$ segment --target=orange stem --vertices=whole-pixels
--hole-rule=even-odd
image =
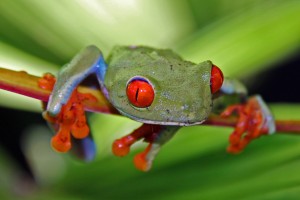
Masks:
[[[38,86],[38,80],[42,77],[36,77],[38,76],[31,75],[24,71],[16,71],[5,69],[0,67],[0,89],[8,90],[9,91],[23,95],[40,100],[46,102],[48,101],[51,92],[47,90],[43,89]],[[84,103],[85,109],[91,111],[95,112],[108,113],[116,114],[118,113],[106,99],[103,95],[99,90],[86,87],[82,86],[78,86],[78,91],[82,93],[87,93],[91,94],[96,97],[97,101],[85,101]]]

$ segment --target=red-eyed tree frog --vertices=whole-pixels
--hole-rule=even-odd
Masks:
[[[100,50],[94,46],[88,46],[76,55],[69,64],[65,65],[59,73],[52,93],[49,100],[46,112],[52,117],[56,117],[62,112],[66,111],[65,105],[69,102],[76,87],[91,74],[95,74],[100,85],[102,93],[112,105],[121,114],[132,119],[143,123],[143,125],[132,133],[114,142],[113,147],[113,153],[118,156],[123,156],[127,154],[131,145],[136,141],[143,138],[149,145],[146,150],[135,157],[134,162],[138,169],[145,171],[150,169],[154,158],[163,144],[172,138],[180,127],[200,124],[204,122],[216,108],[219,97],[226,95],[238,97],[239,104],[229,106],[221,115],[228,116],[233,112],[237,112],[239,116],[236,128],[230,139],[231,145],[228,150],[232,152],[238,152],[252,139],[263,133],[275,133],[275,124],[271,113],[260,96],[247,97],[247,92],[244,86],[237,80],[224,78],[221,70],[210,61],[206,61],[196,64],[184,60],[170,50],[157,49],[141,46],[119,46],[114,48],[106,61],[104,59]],[[94,149],[92,142],[87,142],[85,148]],[[62,136],[58,139],[63,143],[70,139]]]

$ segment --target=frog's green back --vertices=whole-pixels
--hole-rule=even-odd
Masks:
[[[212,63],[209,61],[204,62],[197,65],[193,63],[183,60],[171,50],[159,50],[148,47],[115,47],[107,60],[108,66],[107,72],[105,78],[105,86],[108,91],[110,101],[121,113],[135,120],[147,123],[174,125],[189,125],[202,123],[208,116],[211,111],[212,105],[212,98],[210,86],[210,79]],[[126,95],[126,89],[128,81],[134,77],[142,77],[148,80],[154,88],[155,92],[155,97],[153,103],[148,108],[137,108],[131,105]]]

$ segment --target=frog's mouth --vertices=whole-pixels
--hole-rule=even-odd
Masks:
[[[173,126],[190,126],[202,124],[205,120],[206,122],[206,118],[200,121],[195,121],[197,122],[186,120],[188,121],[160,121],[145,119],[137,117],[134,116],[120,110],[118,110],[121,114],[128,117],[133,120],[143,123],[148,124],[162,125]]]

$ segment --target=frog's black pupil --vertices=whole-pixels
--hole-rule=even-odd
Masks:
[[[137,102],[138,100],[139,89],[139,87],[136,91],[136,93],[135,98]]]

